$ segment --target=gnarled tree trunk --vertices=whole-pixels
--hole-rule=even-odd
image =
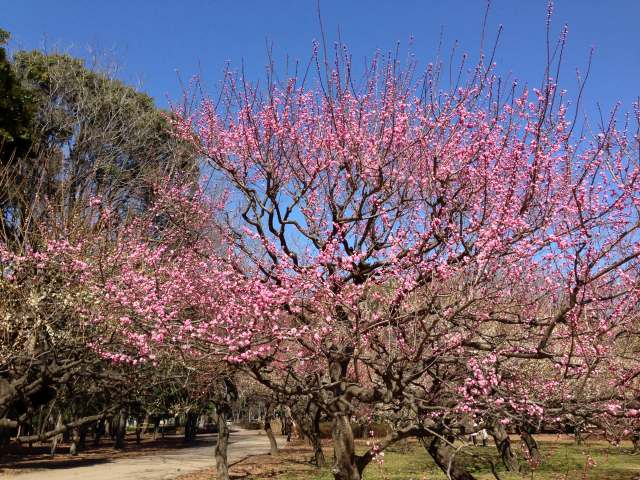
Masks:
[[[273,404],[268,404],[265,415],[264,424],[264,429],[266,433],[270,443],[270,453],[273,457],[278,454],[277,442],[271,427],[271,421],[273,414]]]
[[[80,435],[80,431],[78,427],[74,427],[72,430],[71,435],[71,443],[69,451],[70,455],[75,455],[77,454],[79,449]]]
[[[319,467],[325,466],[326,460],[322,449],[320,435],[320,430],[321,410],[311,400],[307,405],[306,409],[304,413],[298,412],[292,409],[292,415],[296,422],[299,426],[302,436],[307,438],[313,448],[314,452],[310,462]]]
[[[507,471],[516,472],[520,471],[520,466],[516,456],[512,450],[509,436],[503,424],[496,420],[495,420],[489,425],[489,429],[500,455],[502,461]]]
[[[124,449],[125,445],[126,426],[127,414],[123,408],[119,413],[114,423],[115,430],[114,435],[115,442],[114,447],[117,449]]]
[[[326,464],[326,460],[323,452],[319,435],[314,435],[311,439],[311,443],[314,451],[313,456],[313,463],[318,467],[322,467]]]
[[[217,422],[217,427],[218,431],[215,452],[217,480],[229,480],[229,473],[227,455],[229,435],[229,430],[226,421],[226,408],[222,407],[218,407],[216,410]]]
[[[60,434],[54,436],[52,440],[51,451],[51,456],[55,455],[56,448],[61,436]],[[57,430],[62,427],[62,414],[60,413],[59,412],[55,427],[56,431]]]
[[[332,412],[333,419],[332,432],[332,437],[334,449],[334,462],[332,470],[335,480],[360,480],[362,470],[367,465],[358,466],[356,460],[354,437],[350,421],[349,401],[340,397],[344,395],[344,384],[353,352],[353,347],[349,345],[334,346],[333,354],[329,360],[329,374],[332,381],[335,385],[333,392],[336,399],[337,411]],[[340,307],[337,311],[338,318],[344,325],[349,325],[349,318],[345,310]]]
[[[441,438],[436,435],[431,437],[421,437],[420,439],[426,449],[440,469],[452,480],[476,480],[461,464],[459,458],[456,458],[456,453],[455,449]]]
[[[342,413],[335,416],[333,423],[332,435],[334,450],[334,464],[332,470],[335,480],[361,480],[361,473],[357,467],[356,462],[355,447],[353,433],[348,417]]]
[[[537,442],[527,429],[522,428],[519,432],[522,439],[526,447],[529,454],[530,461],[535,464],[537,464],[541,461],[541,457],[539,448]]]
[[[315,465],[319,467],[323,467],[326,462],[322,448],[320,434],[320,423],[321,413],[320,409],[316,407],[316,411],[310,428],[309,437],[314,450],[314,461]]]

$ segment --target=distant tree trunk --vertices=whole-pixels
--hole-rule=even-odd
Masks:
[[[295,433],[297,439],[303,438],[302,433],[297,421],[294,417],[291,408],[285,404],[284,410],[285,412],[285,416],[288,420],[287,425],[288,423],[287,436],[287,442],[290,442],[293,434]]]
[[[100,440],[103,435],[104,435],[106,426],[105,428],[106,423],[105,419],[100,419],[94,426],[94,438],[93,443],[95,447],[99,446]]]
[[[291,437],[291,422],[288,416],[285,415],[282,417],[281,434],[287,438],[288,442]]]
[[[80,431],[78,427],[74,427],[72,430],[71,435],[71,443],[69,451],[70,455],[77,455],[79,447],[80,437]]]
[[[30,425],[25,427],[24,432],[25,435],[29,436],[33,434],[33,427]],[[30,451],[32,447],[32,441],[29,441],[27,445],[27,451]],[[0,445],[1,447],[1,442]]]
[[[36,431],[33,425],[32,425],[28,427],[28,431],[29,435],[31,435]],[[42,420],[43,413],[43,409],[41,408],[40,414],[38,420],[38,425],[40,425]],[[29,439],[28,446],[30,452],[33,446],[33,441]]]
[[[578,446],[582,445],[583,441],[582,430],[580,426],[576,426],[574,430],[575,441]]]
[[[215,452],[217,480],[230,480],[229,477],[227,454],[229,435],[229,430],[226,421],[226,407],[216,407],[217,419],[217,427],[218,431]]]
[[[190,443],[196,439],[197,431],[198,414],[194,412],[188,412],[186,418],[185,425],[184,438],[185,442]]]
[[[421,442],[440,469],[452,480],[476,480],[460,463],[455,456],[456,452],[449,444],[443,441],[440,437],[434,436],[430,437],[420,437]]]
[[[78,449],[81,450],[85,449],[86,445],[86,439],[88,426],[86,425],[82,425],[79,429]]]
[[[114,429],[115,442],[114,447],[117,449],[124,449],[125,445],[126,426],[127,414],[123,408],[119,413],[115,420]]]
[[[271,423],[273,412],[273,404],[268,404],[265,415],[264,424],[264,429],[266,433],[270,443],[270,453],[273,457],[278,454],[278,450],[277,443],[276,439],[272,430]]]
[[[156,440],[159,432],[161,419],[160,416],[156,416],[158,417],[154,417],[154,429],[153,440]]]
[[[7,428],[0,428],[0,447],[6,448],[9,445],[11,437],[11,430]]]
[[[141,435],[143,436],[145,435],[148,428],[149,422],[149,414],[147,413],[144,418],[142,426],[142,430]]]
[[[52,440],[51,453],[52,456],[55,455],[56,448],[61,436],[62,435],[55,435]],[[60,413],[59,412],[55,427],[57,429],[61,427],[62,425],[62,414]]]
[[[503,424],[496,420],[494,420],[490,425],[490,431],[500,455],[502,461],[507,471],[514,472],[518,472],[520,468],[517,457],[512,450],[509,436]]]
[[[142,435],[143,423],[142,417],[137,417],[136,420],[136,427],[135,431],[136,439],[136,444],[139,445],[141,444]]]

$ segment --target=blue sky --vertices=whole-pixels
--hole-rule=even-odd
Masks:
[[[118,60],[121,78],[132,83],[138,83],[164,107],[168,98],[179,99],[181,91],[176,72],[186,79],[197,73],[212,90],[228,61],[238,69],[243,62],[248,76],[255,79],[263,77],[267,60],[266,44],[272,44],[275,59],[308,59],[312,41],[320,37],[315,0],[208,0],[103,0],[0,0],[0,26],[13,34],[12,48],[34,48],[61,49],[83,57],[95,48],[113,53]],[[388,0],[322,0],[321,5],[324,24],[330,41],[336,40],[338,31],[351,50],[357,67],[376,50],[389,51],[399,41],[405,46],[413,35],[413,50],[421,67],[434,60],[441,30],[444,34],[444,51],[449,52],[454,40],[460,42],[460,51],[477,53],[486,1],[480,0],[439,1]],[[584,69],[590,48],[595,47],[593,67],[585,95],[587,109],[591,112],[598,101],[606,110],[619,99],[627,110],[640,93],[640,0],[558,0],[555,6],[552,32],[557,33],[565,22],[569,24],[569,37],[561,83],[575,98],[575,68]],[[499,24],[504,26],[497,61],[502,72],[509,72],[522,81],[539,84],[544,65],[546,0],[493,0],[487,25],[487,38],[492,40]]]

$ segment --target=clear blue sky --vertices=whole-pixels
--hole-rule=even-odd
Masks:
[[[138,83],[164,107],[167,98],[179,98],[181,93],[176,70],[186,79],[198,73],[213,88],[228,60],[236,68],[243,62],[248,76],[256,79],[262,77],[267,62],[266,43],[272,43],[275,59],[308,59],[311,49],[311,41],[320,37],[315,0],[92,0],[0,0],[0,26],[13,34],[12,48],[59,48],[84,57],[91,46],[114,52],[121,65],[120,77],[129,82]],[[356,65],[377,49],[384,51],[395,48],[397,40],[406,46],[409,37],[414,36],[413,49],[421,66],[434,60],[441,28],[444,32],[444,51],[448,52],[454,40],[460,41],[461,51],[477,53],[485,4],[483,0],[436,1],[432,0],[322,0],[321,6],[325,27],[330,41],[336,39],[338,31],[349,46]],[[564,22],[569,23],[569,39],[561,84],[571,92],[575,90],[575,68],[584,69],[591,46],[596,48],[592,72],[586,93],[588,111],[592,111],[597,100],[607,108],[620,99],[627,110],[640,93],[640,0],[557,0],[555,7],[553,30],[556,35]],[[493,0],[487,27],[489,40],[493,38],[499,24],[505,25],[501,45],[496,59],[502,71],[511,72],[521,80],[538,85],[544,65],[546,0]]]

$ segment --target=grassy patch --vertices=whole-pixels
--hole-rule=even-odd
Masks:
[[[498,474],[502,480],[631,480],[640,479],[640,455],[631,455],[629,445],[613,447],[604,442],[593,441],[580,446],[575,445],[572,441],[546,439],[539,442],[544,460],[538,468],[534,469],[525,466],[526,471],[520,475],[506,472],[500,463],[494,447],[490,445],[486,448],[478,447],[466,449],[460,454],[471,473],[479,480],[495,479],[489,467],[489,460],[496,462]],[[416,443],[410,443],[403,449],[398,449],[386,452],[382,463],[373,463],[365,470],[365,480],[446,480],[446,476],[435,465],[424,449]],[[333,478],[328,468],[320,470],[311,469],[294,472],[280,471],[275,478],[285,480],[329,480]],[[266,476],[248,476],[255,480],[275,477],[267,474]],[[514,448],[520,443],[514,438]],[[327,451],[327,458],[331,459],[331,452]]]

